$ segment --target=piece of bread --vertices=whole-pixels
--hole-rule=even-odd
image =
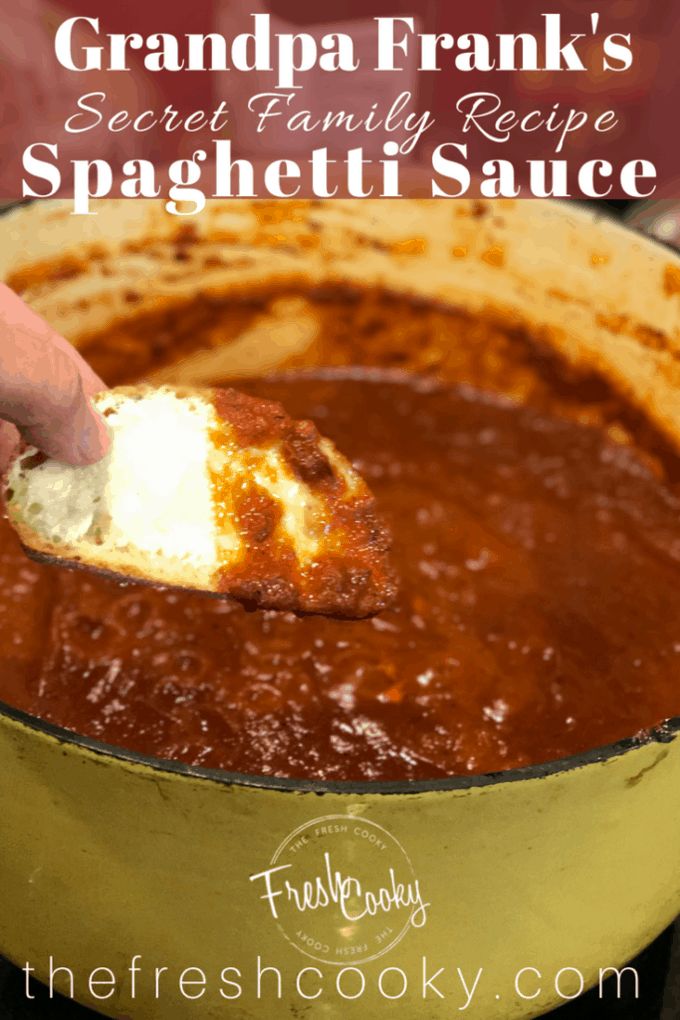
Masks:
[[[353,617],[369,616],[393,602],[396,584],[388,558],[390,535],[377,514],[373,497],[362,478],[311,422],[291,420],[281,405],[232,390],[138,386],[108,390],[93,398],[111,433],[111,449],[102,462],[77,468],[47,458],[32,447],[22,449],[7,472],[5,497],[8,515],[28,553],[162,585],[195,589],[235,598],[254,607]]]

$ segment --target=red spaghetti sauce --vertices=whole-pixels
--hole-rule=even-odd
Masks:
[[[397,605],[370,620],[350,621],[246,610],[234,603],[170,591],[156,591],[28,562],[6,526],[2,528],[0,562],[0,697],[5,701],[76,732],[151,755],[240,772],[326,779],[398,780],[498,770],[561,757],[621,739],[680,712],[680,627],[676,606],[680,575],[680,503],[634,452],[607,439],[604,433],[476,393],[388,376],[345,373],[249,383],[249,392],[280,400],[292,415],[313,418],[364,475],[393,531],[395,560],[401,579]]]

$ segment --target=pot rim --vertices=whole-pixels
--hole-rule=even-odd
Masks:
[[[222,785],[291,793],[338,794],[361,796],[378,795],[401,795],[452,792],[502,785],[506,783],[542,779],[589,766],[603,764],[628,752],[655,744],[671,744],[680,733],[680,716],[672,717],[632,737],[624,738],[614,743],[550,761],[493,772],[418,780],[323,780],[244,773],[192,765],[179,761],[155,757],[97,740],[53,724],[0,700],[0,726],[5,717],[60,744],[68,745],[117,762],[172,775],[213,782]]]

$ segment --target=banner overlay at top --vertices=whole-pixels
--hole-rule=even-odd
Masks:
[[[298,0],[198,0],[188,9],[172,9],[156,0],[143,4],[94,2],[30,0],[11,6],[6,1],[0,45],[0,84],[4,113],[1,132],[0,199],[61,196],[70,200],[76,213],[88,214],[96,197],[158,197],[178,216],[199,213],[210,197],[330,198],[335,197],[680,198],[680,171],[673,117],[680,95],[680,25],[670,0],[560,0],[481,0],[473,7],[444,0],[347,0],[320,5]]]

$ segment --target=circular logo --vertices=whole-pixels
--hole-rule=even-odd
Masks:
[[[412,927],[422,927],[426,922],[428,904],[423,901],[420,884],[408,855],[399,841],[381,825],[365,818],[339,814],[316,818],[298,827],[281,842],[273,855],[268,867],[250,876],[273,921],[287,940],[302,953],[318,962],[339,967],[370,962],[395,947]]]

